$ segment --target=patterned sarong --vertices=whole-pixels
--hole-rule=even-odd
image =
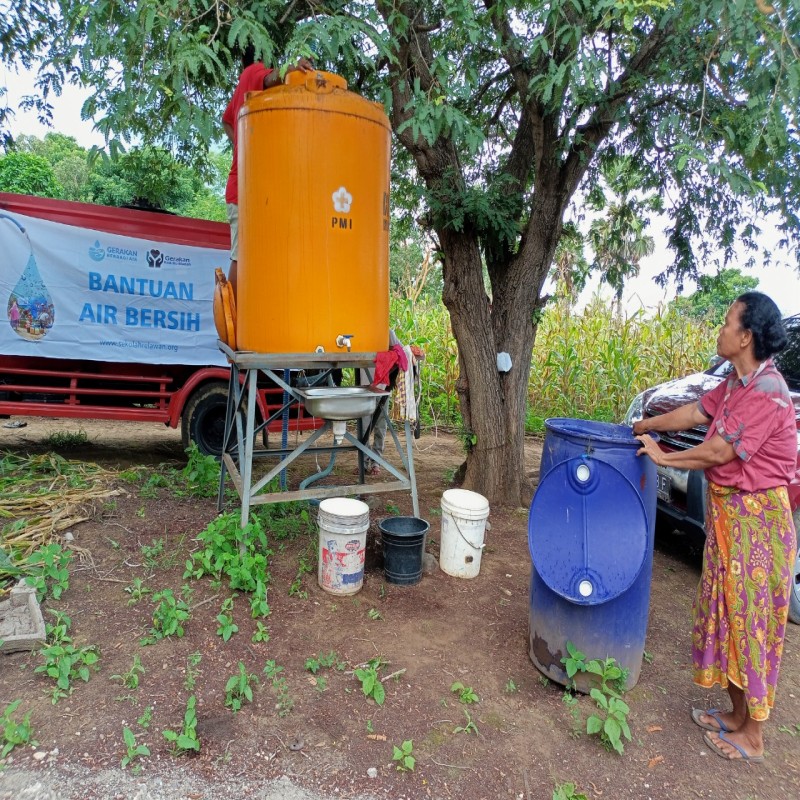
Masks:
[[[706,521],[707,533],[702,573],[693,610],[694,621],[692,643],[695,683],[708,689],[718,683],[724,688],[731,682],[743,690],[751,719],[766,720],[773,705],[790,602],[790,592],[797,541],[786,488],[744,493],[708,482]]]

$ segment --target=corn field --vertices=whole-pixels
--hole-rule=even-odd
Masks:
[[[641,311],[629,316],[617,314],[609,304],[596,299],[581,312],[576,312],[564,304],[547,305],[538,327],[529,382],[526,430],[531,433],[544,431],[543,420],[548,417],[568,417],[620,422],[633,396],[647,387],[706,368],[715,351],[716,327],[680,316],[669,307],[661,307],[655,314],[647,315]],[[392,301],[391,324],[402,342],[420,346],[426,354],[422,372],[422,398],[420,414],[423,426],[459,429],[461,421],[455,383],[458,376],[458,353],[447,311],[441,302],[413,304],[409,301]]]

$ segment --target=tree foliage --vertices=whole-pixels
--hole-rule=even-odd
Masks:
[[[717,326],[723,322],[728,309],[737,297],[745,292],[757,289],[759,282],[757,278],[743,274],[737,267],[720,270],[716,275],[703,275],[699,277],[697,290],[686,297],[678,297],[671,303],[678,312],[699,320],[706,320]]]
[[[45,159],[51,167],[55,178],[62,190],[59,196],[64,199],[78,201],[86,199],[85,188],[90,170],[87,151],[78,144],[74,137],[49,131],[42,139],[32,136],[19,136],[15,143],[15,151],[23,153],[32,153]]]
[[[267,62],[284,64],[300,55],[312,56],[320,67],[344,74],[356,91],[384,103],[395,134],[394,184],[413,218],[423,221],[442,266],[443,296],[459,347],[459,399],[470,446],[465,482],[493,499],[517,501],[524,495],[523,430],[525,391],[543,291],[566,222],[581,218],[577,198],[594,198],[606,182],[609,196],[604,205],[612,251],[595,250],[595,262],[615,288],[633,269],[648,235],[638,224],[644,208],[659,207],[669,221],[665,275],[694,279],[718,252],[723,263],[734,261],[741,246],[755,248],[759,219],[771,212],[779,217],[785,246],[799,244],[800,150],[797,125],[800,79],[798,0],[775,0],[770,5],[752,0],[561,0],[526,2],[507,0],[381,0],[371,2],[244,0],[234,5],[208,0],[141,0],[126,4],[105,0],[86,5],[57,0],[20,0],[0,22],[0,58],[40,63],[39,95],[30,101],[46,112],[47,97],[70,79],[92,88],[83,114],[95,118],[102,133],[164,146],[185,160],[197,159],[219,134],[218,119],[236,77],[237,49],[251,39]],[[514,366],[509,373],[497,373],[496,353],[509,352]]]
[[[208,182],[204,182],[197,171],[176,161],[172,155],[163,149],[149,146],[118,152],[113,159],[105,153],[91,152],[80,146],[73,137],[50,132],[42,139],[26,135],[18,137],[5,158],[0,158],[0,190],[115,206],[135,205],[139,207],[163,209],[187,216],[225,222],[224,186],[230,166],[230,154],[213,151],[208,154],[208,164],[204,172],[208,177]]]
[[[29,153],[21,153],[13,152],[0,157],[0,191],[19,193],[37,196],[57,198],[61,197],[63,190],[55,176],[52,168],[46,159],[40,156]]]

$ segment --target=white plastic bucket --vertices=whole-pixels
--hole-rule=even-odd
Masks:
[[[363,584],[366,541],[367,530],[369,526],[369,507],[362,501],[346,498],[329,498],[320,502],[318,514],[319,536],[318,583],[323,590],[336,595],[350,595],[359,591]]]
[[[442,571],[453,576],[463,578],[474,578],[479,574],[486,522],[489,514],[489,504],[486,498],[476,492],[460,489],[452,489],[444,492],[441,501],[442,514],[439,564]]]

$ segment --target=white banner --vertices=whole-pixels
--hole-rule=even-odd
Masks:
[[[227,365],[219,349],[213,315],[214,269],[219,266],[227,270],[229,251],[190,246],[113,234],[16,214],[0,210],[0,306],[7,314],[0,318],[0,352],[6,355],[31,356],[156,364]]]

